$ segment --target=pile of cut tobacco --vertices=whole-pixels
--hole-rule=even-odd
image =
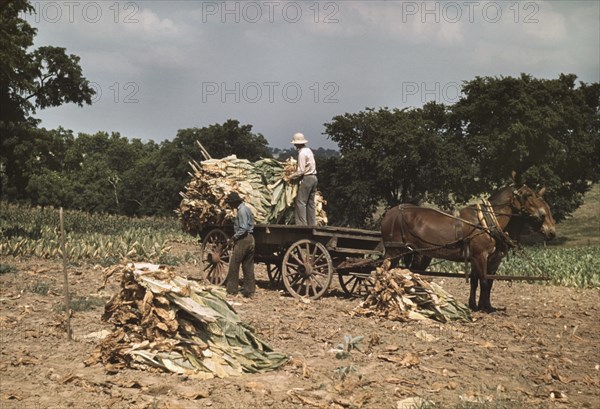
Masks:
[[[225,299],[223,291],[215,287],[201,285],[178,276],[171,270],[151,264],[130,264],[120,269],[123,274],[120,292],[113,297],[106,306],[103,320],[113,323],[115,328],[95,350],[86,364],[103,363],[111,373],[126,367],[161,370],[202,378],[223,377],[274,370],[288,361],[288,356],[273,351],[266,343],[256,337],[250,328],[241,321],[233,308]]]
[[[444,323],[455,320],[472,321],[471,313],[468,307],[457,300],[436,283],[426,281],[416,274],[408,270],[399,268],[389,269],[384,263],[383,267],[376,269],[371,276],[374,284],[369,295],[363,302],[353,310],[353,315],[376,316],[398,321],[419,320],[430,318]]]

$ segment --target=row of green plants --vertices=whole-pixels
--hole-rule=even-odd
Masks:
[[[67,257],[72,261],[95,260],[128,260],[161,262],[168,258],[171,242],[192,242],[194,238],[182,232],[178,220],[174,218],[132,218],[121,216],[89,213],[69,210],[64,212],[64,220]],[[13,204],[0,203],[0,256],[33,256],[50,259],[62,256],[61,243],[60,218],[58,209],[21,206]]]
[[[600,288],[600,247],[596,246],[568,247],[555,247],[531,246],[510,253],[508,257],[503,260],[497,272],[498,275],[548,277],[549,281],[540,281],[554,285],[584,288]],[[430,269],[452,272],[464,271],[465,267],[464,263],[455,263],[443,261],[435,265]]]
[[[64,212],[64,220],[67,246],[66,251],[70,261],[97,260],[112,260],[116,262],[123,259],[138,261],[164,262],[169,259],[170,244],[177,242],[195,243],[197,239],[182,232],[178,219],[162,217],[131,218],[123,216],[90,213],[69,210]],[[600,288],[600,246],[569,247],[531,246],[510,254],[501,264],[497,274],[521,276],[548,276],[550,284],[583,288]],[[44,258],[55,258],[61,255],[59,209],[30,207],[0,202],[0,256],[34,256]],[[430,269],[454,272],[464,271],[465,266],[461,263],[442,262]]]
[[[96,233],[106,235],[120,235],[126,228],[137,229],[149,229],[175,236],[182,235],[180,224],[175,217],[132,217],[102,213],[92,213],[75,210],[64,210],[64,221],[65,231],[80,233]],[[53,207],[34,207],[4,202],[0,202],[0,228],[15,227],[24,229],[29,236],[39,235],[39,231],[42,226],[59,227],[59,210]]]

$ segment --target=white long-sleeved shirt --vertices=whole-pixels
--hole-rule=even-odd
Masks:
[[[293,176],[299,177],[307,175],[317,175],[316,164],[312,150],[307,147],[302,147],[298,153],[297,170]]]

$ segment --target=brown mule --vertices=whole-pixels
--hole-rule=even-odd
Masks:
[[[416,270],[425,270],[433,257],[457,262],[468,261],[471,265],[471,288],[468,306],[473,310],[494,311],[490,299],[493,280],[486,278],[490,274],[495,274],[503,257],[508,253],[510,243],[502,237],[512,219],[511,226],[519,231],[525,222],[531,225],[549,240],[555,237],[556,229],[550,208],[542,197],[544,189],[537,193],[525,185],[518,187],[505,187],[490,197],[491,209],[482,211],[494,215],[498,230],[483,227],[476,205],[461,209],[458,217],[435,209],[406,204],[402,204],[389,209],[384,216],[381,223],[381,230],[386,250],[385,258],[395,258],[404,257],[409,267]],[[476,303],[477,284],[481,284],[479,302]],[[510,231],[513,235],[521,233]]]

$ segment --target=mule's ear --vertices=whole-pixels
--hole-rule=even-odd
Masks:
[[[522,186],[522,178],[520,174],[513,170],[511,173],[512,179],[516,186]]]
[[[546,187],[542,187],[538,193],[538,194],[541,198],[545,193],[546,191]]]

